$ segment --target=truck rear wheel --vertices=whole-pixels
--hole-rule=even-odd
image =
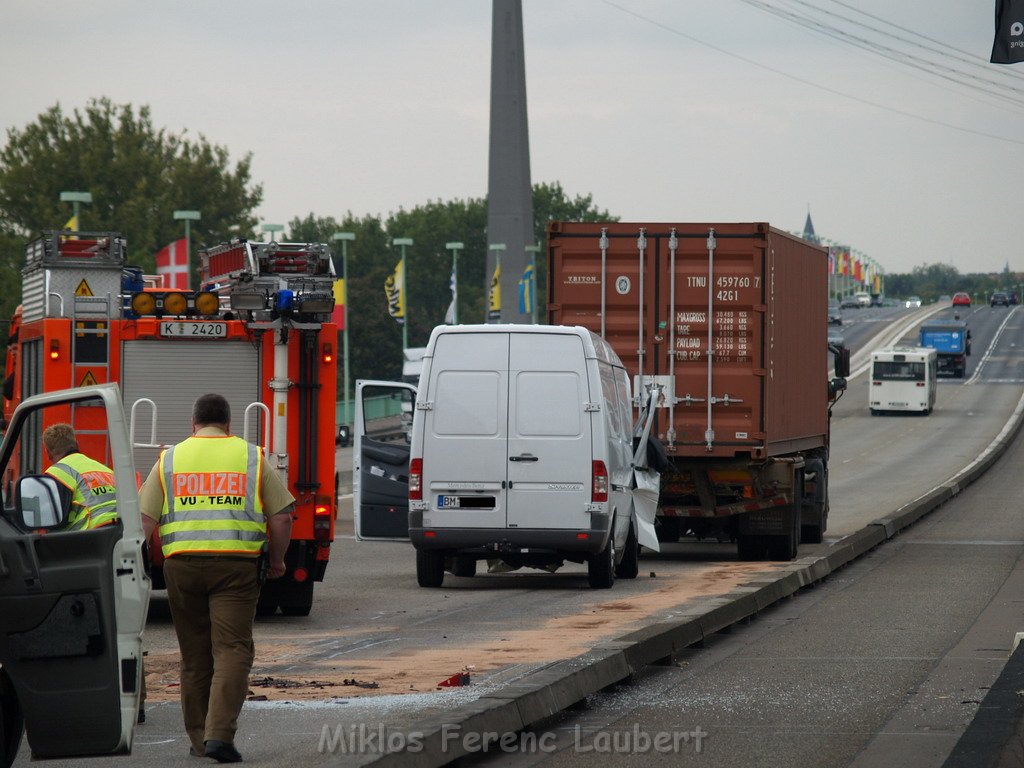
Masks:
[[[591,555],[588,561],[588,579],[591,587],[597,589],[605,589],[610,588],[614,585],[616,572],[615,564],[614,523],[610,532],[607,545],[601,552]]]
[[[737,537],[737,551],[739,559],[745,561],[756,561],[764,558],[767,546],[767,537],[761,535],[751,534],[739,534]]]
[[[429,588],[437,588],[441,586],[444,578],[444,557],[439,553],[433,551],[417,549],[416,554],[416,563],[417,581],[420,587]]]

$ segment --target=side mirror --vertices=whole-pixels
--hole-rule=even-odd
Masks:
[[[839,393],[845,391],[847,387],[847,382],[846,378],[834,378],[829,381],[828,392],[829,401],[834,400]]]
[[[842,346],[829,346],[834,354],[834,369],[837,377],[845,379],[850,376],[850,350]]]
[[[29,475],[18,479],[15,490],[15,509],[25,529],[56,529],[65,522],[65,512],[61,503],[60,485],[56,479],[47,475]]]

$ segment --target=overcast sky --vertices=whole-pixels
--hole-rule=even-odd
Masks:
[[[994,26],[991,0],[758,0],[800,15],[830,20],[846,34],[882,41],[883,37],[829,14],[839,14],[945,52],[937,57],[916,46],[887,37],[886,46],[946,65],[945,78],[971,79],[967,86],[897,63],[792,23],[741,0],[523,0],[532,180],[562,183],[569,194],[593,194],[595,204],[629,221],[766,221],[785,230],[802,230],[809,207],[817,233],[863,252],[893,273],[926,263],[948,262],[963,272],[1024,270],[1024,213],[1020,193],[1024,170],[1024,66],[971,65],[989,60]],[[67,112],[96,97],[151,107],[156,125],[199,135],[228,148],[235,159],[252,152],[254,179],[265,186],[260,220],[278,224],[303,215],[383,214],[434,200],[485,196],[487,179],[491,2],[487,0],[87,0],[4,0],[0,6],[0,126],[21,128],[58,101]]]

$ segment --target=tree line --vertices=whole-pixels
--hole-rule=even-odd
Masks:
[[[21,299],[21,275],[25,245],[45,231],[62,228],[71,216],[70,204],[60,201],[61,191],[89,191],[93,202],[80,206],[81,231],[117,231],[126,237],[131,263],[152,274],[155,252],[183,235],[182,224],[171,217],[177,208],[202,211],[191,227],[192,252],[238,237],[256,239],[256,212],[264,191],[251,177],[251,154],[233,162],[226,148],[209,142],[204,136],[191,137],[154,126],[148,106],[118,105],[103,97],[68,115],[56,104],[24,128],[10,128],[0,156],[0,318],[9,318]],[[326,242],[339,251],[331,235],[342,230],[356,234],[347,246],[351,365],[353,378],[398,379],[402,365],[401,328],[387,312],[383,285],[401,256],[391,244],[392,238],[412,238],[415,244],[407,249],[407,299],[410,346],[424,346],[434,326],[443,322],[450,300],[451,253],[444,246],[455,239],[466,245],[459,257],[459,319],[465,323],[484,320],[487,205],[485,197],[434,202],[384,215],[297,215],[277,237],[284,242]],[[541,243],[548,220],[608,220],[614,217],[594,205],[591,195],[569,196],[558,182],[534,185],[533,196],[536,241]],[[538,297],[544,299],[545,264],[538,264]],[[339,274],[341,253],[335,253]]]

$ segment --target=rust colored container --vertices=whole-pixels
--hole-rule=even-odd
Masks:
[[[617,223],[555,223],[548,227],[549,286],[548,321],[553,324],[584,326],[607,338],[635,379],[663,384],[666,399],[654,427],[671,456],[766,459],[826,446],[828,437],[827,366],[827,251],[762,223],[693,224]]]

